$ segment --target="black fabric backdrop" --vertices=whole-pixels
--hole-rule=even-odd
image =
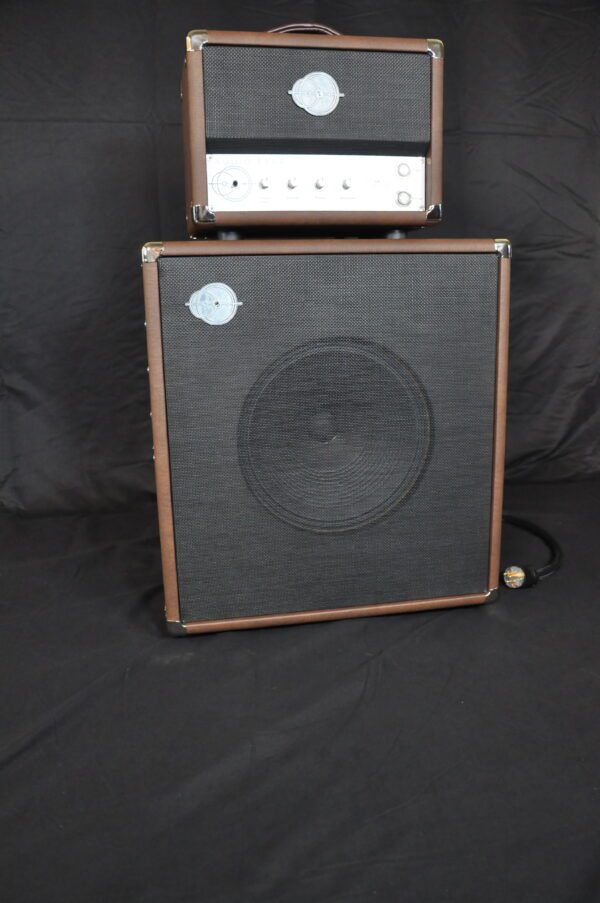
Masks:
[[[598,596],[600,469],[598,87],[599,7],[597,3],[410,0],[401,3],[281,2],[258,6],[231,2],[4,2],[0,6],[2,389],[0,399],[0,520],[2,596],[1,894],[10,903],[68,900],[225,903],[231,901],[536,901],[566,903],[600,900]],[[146,240],[184,238],[179,82],[185,32],[196,27],[262,29],[293,20],[322,20],[344,32],[442,37],[446,41],[445,222],[429,234],[466,237],[509,235],[514,243],[508,469],[521,483],[509,488],[512,509],[539,517],[566,544],[567,564],[559,576],[529,593],[509,595],[487,608],[179,640],[165,639],[152,470],[139,249]]]
[[[443,37],[446,47],[445,223],[432,233],[460,237],[510,236],[514,243],[508,460],[510,476],[535,479],[578,478],[600,473],[600,306],[598,302],[600,211],[598,90],[599,4],[511,2],[283,3],[257,7],[236,2],[6,2],[2,3],[0,108],[3,119],[0,160],[2,168],[3,423],[2,504],[9,510],[37,513],[116,509],[146,501],[152,490],[139,247],[147,240],[184,238],[179,82],[185,33],[193,27],[264,29],[285,21],[321,19],[344,32]]]

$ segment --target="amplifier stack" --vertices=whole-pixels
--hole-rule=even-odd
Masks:
[[[182,83],[187,229],[194,242],[149,242],[142,251],[155,463],[167,624],[174,635],[364,616],[481,603],[495,598],[498,582],[504,463],[510,246],[506,239],[417,239],[387,236],[440,221],[442,209],[443,44],[437,40],[343,36],[326,27],[302,23],[265,33],[197,31],[188,34]],[[338,237],[362,229],[379,232],[380,238]]]

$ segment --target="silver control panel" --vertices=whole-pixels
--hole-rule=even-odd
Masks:
[[[423,157],[394,156],[249,154],[207,154],[208,205],[214,212],[237,211],[370,211],[420,212],[425,210],[425,161]]]

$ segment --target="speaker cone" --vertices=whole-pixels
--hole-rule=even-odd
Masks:
[[[263,372],[245,399],[239,422],[238,445],[240,465],[248,486],[260,503],[274,515],[295,526],[318,532],[338,532],[356,529],[381,519],[410,495],[426,466],[432,439],[432,423],[429,403],[424,389],[408,365],[383,346],[360,339],[341,337],[314,341],[288,351]]]

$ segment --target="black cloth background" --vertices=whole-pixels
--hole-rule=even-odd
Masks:
[[[0,4],[1,215],[0,576],[2,580],[0,894],[9,903],[136,901],[163,903],[251,901],[457,901],[575,903],[600,900],[598,595],[600,382],[598,72],[600,6],[596,3],[411,0],[402,3],[284,2],[255,6],[235,2],[4,2]],[[462,237],[509,236],[514,242],[508,473],[520,482],[508,488],[511,509],[542,521],[565,544],[567,563],[560,575],[528,593],[510,594],[486,608],[176,640],[165,638],[151,455],[139,248],[147,240],[184,238],[179,82],[185,32],[198,27],[262,29],[298,19],[322,21],[348,33],[437,36],[446,40],[445,223],[427,234]],[[504,558],[544,554],[508,533]]]
[[[147,501],[153,492],[139,249],[148,240],[185,238],[179,88],[185,33],[198,26],[261,30],[286,21],[324,20],[342,32],[442,37],[446,42],[444,224],[428,234],[462,237],[509,236],[514,242],[508,464],[511,477],[541,480],[585,477],[600,473],[600,307],[597,290],[600,275],[599,82],[600,9],[597,3],[545,2],[453,2],[421,0],[393,4],[353,2],[279,3],[256,7],[238,2],[43,2],[3,2],[0,31],[2,215],[3,362],[1,500],[7,510],[34,513],[117,509]]]
[[[3,903],[365,903],[596,903],[600,898],[600,792],[598,519],[600,480],[510,487],[511,506],[541,521],[562,540],[567,558],[565,569],[533,591],[505,592],[497,603],[484,607],[177,639],[164,636],[155,518],[141,511],[26,519],[0,530],[2,572],[10,588],[2,614],[2,736],[0,740],[0,880]],[[544,550],[507,530],[506,551],[540,561]]]

